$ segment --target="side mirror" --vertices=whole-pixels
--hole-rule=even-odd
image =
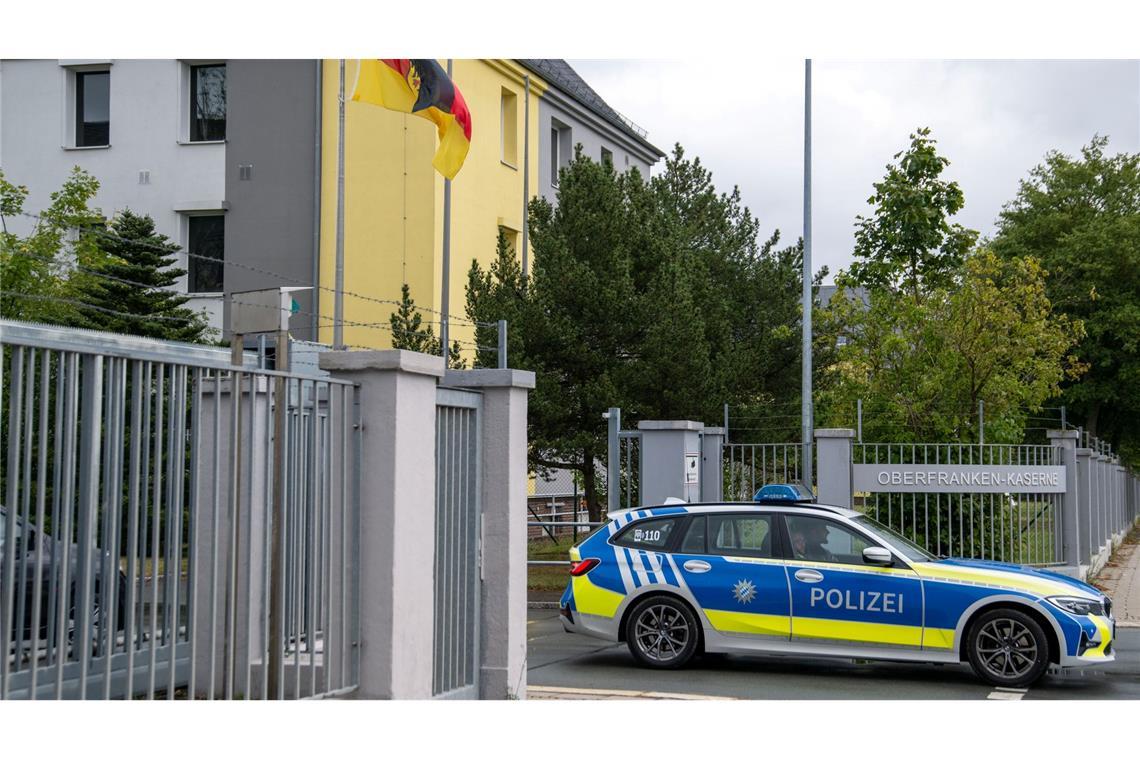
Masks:
[[[877,546],[871,546],[863,549],[863,559],[865,564],[881,566],[891,566],[894,562],[891,552],[885,548]]]

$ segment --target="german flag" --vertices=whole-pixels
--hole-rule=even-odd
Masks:
[[[362,59],[359,63],[356,82],[350,99],[384,107],[396,111],[413,114],[429,120],[437,126],[439,143],[432,165],[438,172],[449,179],[453,179],[462,166],[469,149],[472,131],[471,117],[462,94],[435,59]]]

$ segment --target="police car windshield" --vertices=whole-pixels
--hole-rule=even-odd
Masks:
[[[865,515],[860,515],[854,518],[855,522],[878,536],[896,548],[907,559],[911,561],[922,562],[934,561],[938,558],[893,529]]]

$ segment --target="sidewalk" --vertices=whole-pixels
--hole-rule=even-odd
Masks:
[[[728,697],[716,697],[707,695],[639,690],[629,690],[559,687],[555,686],[528,686],[527,693],[527,700],[543,699],[574,700],[729,700],[734,698]]]
[[[1140,627],[1140,526],[1133,529],[1097,576],[1091,580],[1093,584],[1105,592],[1113,601],[1115,615],[1118,627]]]

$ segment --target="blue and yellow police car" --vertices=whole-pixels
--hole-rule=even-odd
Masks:
[[[754,502],[688,505],[679,503],[610,513],[608,522],[570,550],[571,580],[560,602],[564,630],[625,643],[638,663],[654,668],[679,668],[699,653],[756,653],[940,663],[969,662],[979,677],[992,685],[1021,688],[1039,679],[1050,666],[1081,667],[1112,662],[1114,626],[1110,599],[1092,586],[1066,576],[1030,567],[987,561],[936,557],[890,528],[857,511],[816,503],[801,485],[769,485],[759,491]]]

